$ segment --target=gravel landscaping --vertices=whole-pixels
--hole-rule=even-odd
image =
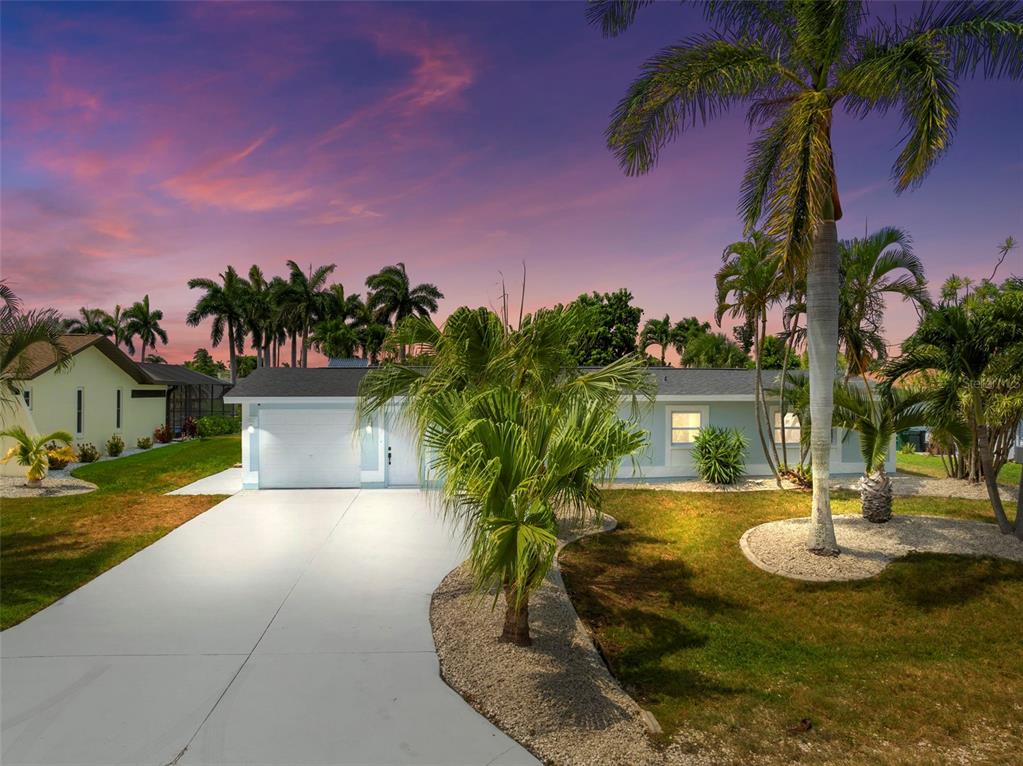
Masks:
[[[885,524],[873,524],[856,515],[839,515],[834,517],[836,536],[842,553],[834,558],[817,556],[806,551],[808,518],[789,519],[762,524],[747,531],[740,540],[740,547],[747,558],[758,567],[772,573],[795,579],[814,581],[837,581],[863,579],[877,575],[892,561],[911,553],[942,553],[982,557],[988,556],[1023,562],[1023,542],[1010,535],[1002,535],[995,524],[929,516],[896,516]]]
[[[98,489],[95,484],[63,474],[63,472],[52,472],[43,479],[40,487],[27,487],[25,477],[0,477],[0,498],[50,497],[88,493]]]

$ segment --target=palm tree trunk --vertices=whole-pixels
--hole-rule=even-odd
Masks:
[[[227,334],[229,350],[229,361],[230,381],[233,386],[237,382],[236,371],[237,371],[235,337],[235,333],[233,321],[229,319],[227,323]]]
[[[146,344],[143,340],[140,345],[140,360],[139,358],[140,363],[144,362],[145,356]]]
[[[308,320],[303,325],[302,333],[301,364],[303,368],[307,368],[308,356]]]
[[[811,518],[807,544],[808,550],[819,555],[837,555],[839,551],[835,535],[830,503],[830,457],[833,410],[833,391],[838,345],[839,260],[836,224],[834,220],[823,220],[815,235],[813,250],[807,272],[807,338],[809,361],[811,433],[810,442],[813,494]]]
[[[976,429],[978,450],[983,478],[999,529],[1004,534],[1012,534],[1014,530],[1007,517],[1001,500],[996,477],[993,470],[993,464],[990,441],[987,426],[979,424],[979,418],[975,415],[978,424]],[[979,405],[975,405],[975,410],[979,409]]]
[[[532,646],[532,641],[529,631],[528,616],[528,600],[524,600],[520,603],[516,603],[514,592],[509,585],[505,585],[506,611],[502,634],[499,640],[502,642],[511,643],[518,646]]]
[[[782,487],[780,476],[777,469],[776,462],[772,458],[764,432],[764,421],[766,417],[766,406],[764,399],[761,364],[762,360],[762,342],[761,331],[754,322],[755,392],[755,416],[758,435],[766,461],[779,487]],[[766,327],[766,317],[762,317],[762,324]],[[771,440],[773,446],[773,434]]]
[[[874,523],[883,523],[889,521],[892,517],[892,487],[891,482],[882,466],[875,471],[864,475],[861,481],[861,491],[862,515],[868,521]]]
[[[666,343],[661,344],[661,348],[660,361],[662,367],[666,366],[665,365],[666,359]]]
[[[297,330],[292,330],[290,334],[291,338],[291,367],[294,368],[297,366]]]

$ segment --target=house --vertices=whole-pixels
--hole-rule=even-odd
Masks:
[[[367,368],[260,368],[241,381],[225,396],[225,401],[242,406],[243,487],[256,488],[414,486],[421,481],[423,471],[415,441],[400,419],[397,406],[379,413],[371,422],[359,424],[356,415],[358,390]],[[651,368],[657,383],[656,399],[643,407],[642,418],[649,435],[648,446],[635,460],[623,462],[618,474],[621,479],[676,479],[696,476],[691,454],[694,437],[704,425],[738,428],[748,436],[747,474],[764,475],[771,473],[757,435],[754,414],[754,370]],[[862,474],[863,466],[857,436],[842,429],[833,429],[831,467],[834,474]],[[785,434],[791,462],[799,461],[799,421],[788,414]],[[769,411],[775,426],[773,436],[781,443],[781,414],[773,406]],[[894,442],[886,466],[894,472]],[[775,383],[768,372],[767,385]]]
[[[167,389],[165,414],[163,422],[167,424],[175,437],[180,436],[186,420],[211,415],[237,417],[238,406],[225,404],[223,396],[231,387],[230,382],[203,374],[182,365],[155,363],[143,363],[138,365],[155,383],[165,385]]]
[[[4,428],[18,423],[31,433],[47,433],[61,429],[72,434],[76,443],[90,442],[100,449],[112,435],[119,434],[127,446],[132,447],[140,436],[152,436],[153,430],[165,421],[167,386],[154,380],[135,362],[106,337],[96,334],[68,334],[61,341],[73,356],[70,368],[58,371],[56,358],[48,347],[38,344],[26,350],[27,364],[19,385],[21,400],[17,409],[5,408],[2,417]],[[9,463],[7,473],[24,471]]]

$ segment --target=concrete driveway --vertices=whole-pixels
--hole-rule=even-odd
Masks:
[[[278,490],[235,495],[23,623],[0,634],[3,765],[275,764],[291,766],[319,764],[536,764],[528,753],[479,715],[441,681],[428,619],[430,594],[442,577],[462,559],[458,543],[416,490]]]

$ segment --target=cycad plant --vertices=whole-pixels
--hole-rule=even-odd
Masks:
[[[16,441],[15,445],[9,449],[0,462],[6,463],[13,459],[17,460],[18,464],[27,467],[27,487],[39,487],[49,468],[49,461],[47,445],[52,442],[58,442],[68,445],[72,440],[72,435],[64,431],[56,431],[49,434],[34,437],[30,435],[20,426],[15,426],[0,432],[0,437],[6,437]]]
[[[859,384],[846,381],[836,384],[834,396],[835,406],[834,425],[858,431],[861,454],[864,462],[864,475],[861,481],[862,516],[872,523],[885,523],[892,518],[892,484],[884,468],[891,442],[896,434],[907,429],[927,425],[925,395],[918,391],[888,387],[872,391]]]
[[[646,435],[633,418],[620,416],[623,400],[651,394],[651,381],[642,357],[634,353],[598,370],[579,370],[571,354],[572,342],[585,333],[586,312],[573,306],[536,312],[514,331],[491,310],[459,308],[440,329],[429,318],[412,317],[399,324],[391,343],[418,347],[417,367],[392,362],[368,373],[361,388],[362,418],[396,401],[419,440],[443,508],[462,529],[470,551],[469,562],[478,592],[505,596],[506,610],[502,640],[521,645],[531,644],[528,620],[529,597],[546,577],[556,549],[559,514],[599,512],[601,505],[600,481],[613,474],[622,460],[644,446]]]

